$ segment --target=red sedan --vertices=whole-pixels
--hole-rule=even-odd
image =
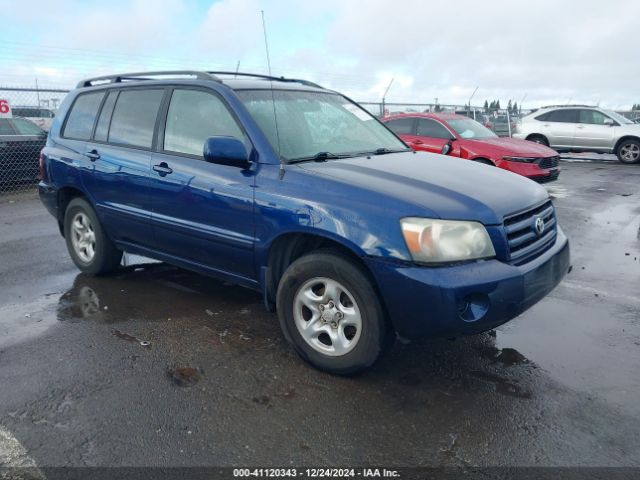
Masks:
[[[459,115],[442,113],[412,113],[394,115],[381,119],[386,125],[415,150],[446,154],[496,166],[519,174],[540,182],[552,181],[558,178],[560,172],[558,152],[543,145],[528,141],[505,137],[499,137],[476,121]]]

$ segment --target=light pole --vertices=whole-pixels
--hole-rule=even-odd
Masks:
[[[381,113],[383,117],[385,114],[385,106],[386,96],[392,84],[393,84],[394,78],[392,78],[387,87],[383,95],[382,100],[382,111]]]

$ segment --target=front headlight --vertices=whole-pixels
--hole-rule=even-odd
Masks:
[[[478,222],[466,221],[454,221],[412,217],[401,219],[401,227],[405,241],[414,261],[424,263],[434,263],[451,262],[493,257],[495,256],[495,251],[489,236],[484,226]]]

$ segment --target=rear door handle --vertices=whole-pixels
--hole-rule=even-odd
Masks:
[[[94,162],[101,157],[97,150],[93,149],[93,150],[87,152],[86,151],[84,155],[90,159],[90,161]]]
[[[152,167],[154,171],[158,172],[160,176],[165,176],[172,173],[173,171],[168,165],[166,162],[162,162],[159,164],[155,165]]]

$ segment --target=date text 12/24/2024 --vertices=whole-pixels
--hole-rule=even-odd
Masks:
[[[269,478],[280,477],[325,478],[354,478],[358,477],[367,478],[399,478],[400,474],[397,470],[374,468],[363,468],[359,469],[351,468],[307,468],[303,469],[289,468],[257,468],[253,469],[247,468],[242,469],[233,469],[233,476],[237,478],[262,477]]]

